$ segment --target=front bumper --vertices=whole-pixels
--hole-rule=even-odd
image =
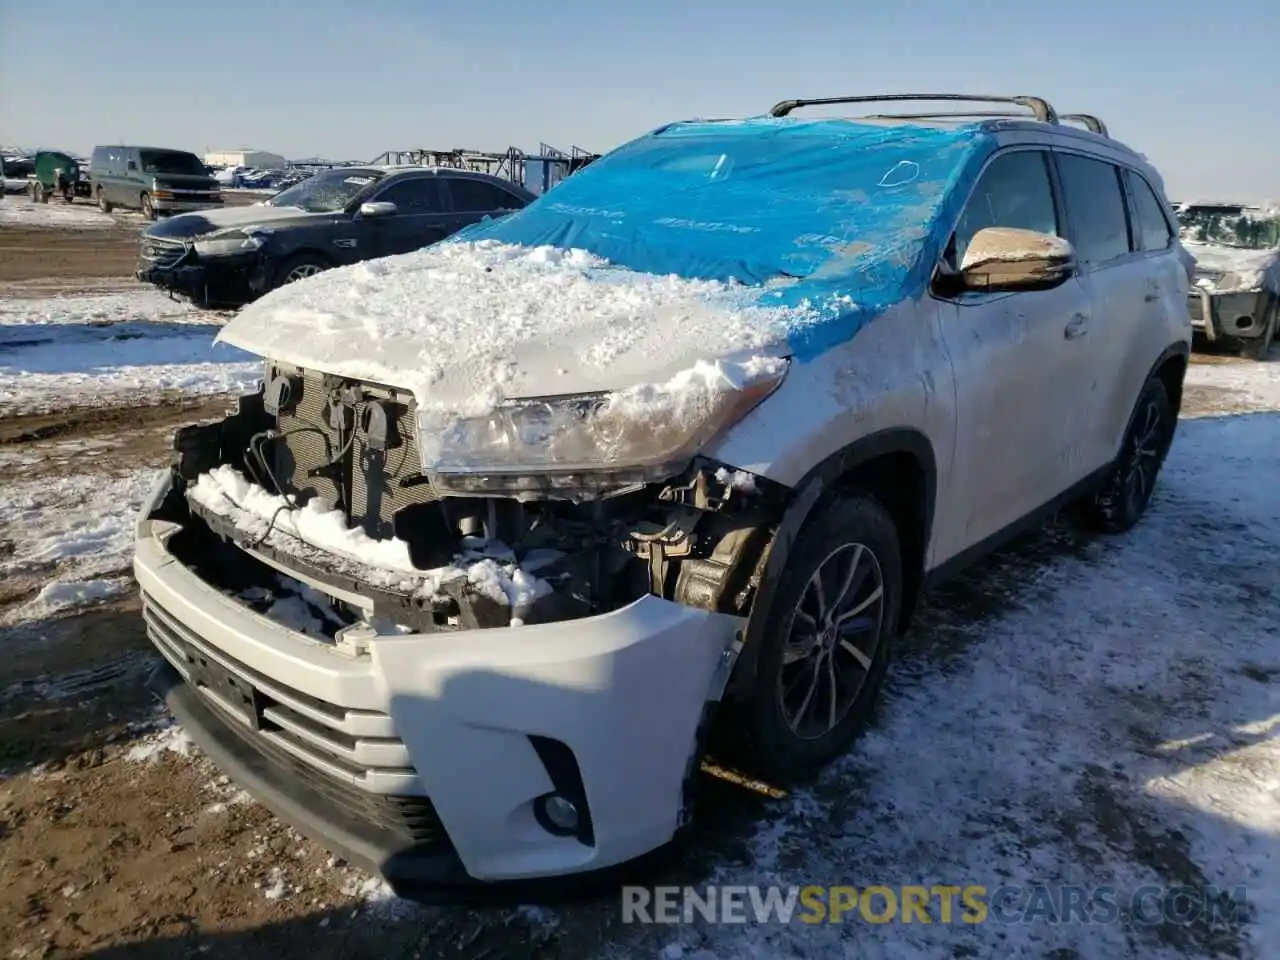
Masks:
[[[1225,337],[1256,339],[1264,336],[1267,330],[1269,298],[1266,291],[1252,291],[1221,293],[1214,293],[1204,288],[1193,286],[1189,292],[1187,301],[1193,327],[1211,341]]]
[[[266,289],[266,266],[261,255],[255,252],[247,255],[195,261],[189,253],[174,266],[160,266],[145,259],[140,260],[135,271],[135,278],[169,292],[208,306],[239,306],[252,301]]]
[[[435,634],[375,636],[361,654],[350,654],[270,620],[207,584],[165,549],[165,522],[146,519],[168,491],[167,473],[157,485],[138,525],[134,571],[143,593],[149,635],[175,672],[156,678],[176,716],[223,770],[293,826],[387,878],[396,890],[417,896],[423,887],[487,885],[595,873],[633,861],[668,845],[682,825],[699,730],[709,700],[715,699],[742,620],[647,596],[608,614],[564,622]],[[587,837],[555,834],[540,824],[536,800],[552,792],[564,793],[565,767],[547,762],[547,742],[559,744],[571,759],[590,829]],[[408,825],[396,811],[416,804]]]

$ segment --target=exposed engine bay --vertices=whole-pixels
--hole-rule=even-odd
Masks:
[[[442,496],[423,474],[417,449],[415,403],[412,395],[384,387],[269,362],[260,391],[240,398],[235,411],[219,422],[182,428],[174,439],[173,488],[154,516],[178,523],[182,529],[170,541],[171,552],[214,586],[229,591],[266,586],[283,571],[326,589],[331,596],[358,595],[366,607],[338,612],[352,624],[373,618],[416,632],[460,630],[572,619],[615,610],[648,593],[700,609],[742,615],[750,609],[770,543],[790,496],[790,489],[712,461],[696,459],[670,479],[577,499]],[[293,550],[273,521],[261,535],[251,536],[189,493],[203,475],[227,464],[255,484],[299,510],[317,498],[375,541],[399,540],[406,544],[414,567],[426,572],[445,567],[476,544],[496,544],[517,562],[538,555],[537,576],[551,586],[515,619],[512,608],[462,577],[447,580],[430,596],[400,584],[369,581],[358,568],[320,550]]]

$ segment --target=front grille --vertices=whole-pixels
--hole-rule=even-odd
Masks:
[[[362,797],[385,795],[422,797],[423,789],[403,743],[396,735],[390,716],[379,712],[349,709],[312,697],[261,674],[205,642],[148,596],[143,594],[143,613],[149,638],[189,684],[259,750],[295,770],[317,789]]]
[[[390,414],[387,449],[373,450],[361,413],[361,404],[356,404],[354,438],[342,436],[329,424],[327,408],[332,394],[335,398],[339,391],[326,389],[324,377],[314,373],[302,377],[301,393],[291,409],[278,415],[278,426],[284,441],[276,444],[273,472],[284,488],[302,502],[318,495],[330,503],[344,503],[350,521],[362,527],[371,537],[383,539],[393,536],[395,515],[407,507],[437,500],[434,490],[421,479],[414,410],[411,399],[378,397]]]
[[[144,238],[142,242],[141,253],[142,260],[151,266],[162,269],[170,269],[176,266],[186,257],[189,248],[185,242],[150,238]]]

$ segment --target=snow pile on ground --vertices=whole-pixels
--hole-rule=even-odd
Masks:
[[[937,596],[902,650],[878,722],[814,789],[791,796],[779,818],[760,823],[747,851],[719,860],[707,882],[722,884],[924,885],[1021,886],[1024,907],[1031,883],[1112,887],[1123,896],[1153,886],[1245,886],[1254,922],[1247,932],[1213,931],[1205,924],[1058,921],[939,923],[935,897],[932,923],[868,923],[855,912],[833,926],[741,924],[650,929],[646,947],[718,960],[753,957],[1124,956],[1269,956],[1280,939],[1280,635],[1275,616],[1280,588],[1280,414],[1253,414],[1183,422],[1148,517],[1127,536],[1069,539],[1065,549],[1042,543],[1027,556],[990,563]],[[1002,613],[973,614],[1000,593]]]
[[[376,541],[361,528],[350,528],[343,513],[316,497],[298,509],[285,498],[270,493],[227,464],[201,475],[187,494],[196,503],[234,523],[247,536],[255,539],[269,535],[271,544],[290,551],[290,540],[365,568],[368,582],[393,585],[424,597],[437,596],[446,582],[465,578],[481,595],[510,608],[517,619],[535,600],[551,592],[550,585],[515,563],[507,548],[487,545],[458,555],[450,566],[424,571],[413,566],[407,542],[394,537]]]
[[[0,620],[9,619],[18,622],[45,618],[71,608],[83,606],[102,601],[124,593],[131,589],[133,581],[125,576],[106,579],[91,579],[82,581],[62,579],[53,580],[43,587],[35,598],[21,606],[8,617]]]
[[[32,203],[27,196],[7,196],[0,204],[0,226],[84,229],[109,229],[122,225],[115,216],[103,213],[82,198],[69,205],[56,197],[45,204]]]
[[[1246,407],[1256,410],[1280,410],[1280,362],[1251,362],[1245,363],[1230,362],[1222,363],[1193,363],[1188,366],[1185,383],[1188,391],[1202,389],[1221,395],[1225,399],[1229,399],[1234,410]]]
[[[1183,245],[1195,258],[1198,270],[1223,276],[1216,280],[1206,277],[1199,277],[1196,284],[1217,293],[1255,290],[1266,288],[1280,293],[1280,249],[1260,250],[1230,247],[1223,245],[1184,240]]]
[[[48,573],[51,579],[31,604],[7,615],[5,621],[30,618],[52,608],[66,609],[81,593],[87,602],[106,596],[119,586],[121,573],[128,568],[132,552],[134,516],[154,481],[154,470],[139,470],[115,478],[91,474],[40,478],[6,485],[0,501],[0,531],[12,539],[10,549],[0,551],[0,578]]]
[[[223,320],[220,314],[201,313],[148,289],[130,293],[30,299],[0,299],[0,415],[57,409],[72,405],[136,402],[155,398],[165,390],[202,395],[250,390],[261,375],[261,361],[241,351],[213,342]]]
[[[190,756],[194,745],[190,737],[179,725],[171,721],[158,731],[141,738],[132,745],[126,755],[128,761],[140,763],[154,763],[164,755],[170,753],[185,757]]]
[[[246,308],[223,329],[219,339],[259,354],[347,376],[395,385],[413,391],[421,405],[467,409],[506,397],[611,389],[667,379],[704,357],[735,357],[774,344],[814,316],[811,310],[755,306],[759,288],[641,273],[613,266],[586,251],[523,247],[483,241],[476,243],[452,243],[336,269],[274,291]]]

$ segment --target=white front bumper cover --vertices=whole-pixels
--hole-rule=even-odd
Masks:
[[[626,863],[669,844],[680,824],[684,788],[706,702],[718,698],[743,620],[646,596],[607,614],[565,622],[447,633],[384,636],[370,641],[367,656],[350,656],[265,618],[201,580],[166,550],[162,524],[146,519],[170,489],[166,471],[139,514],[134,570],[145,600],[177,633],[244,677],[288,693],[287,703],[318,703],[342,719],[325,721],[357,733],[388,719],[394,739],[354,743],[358,756],[382,756],[391,744],[409,759],[394,775],[345,778],[370,797],[393,793],[428,797],[447,836],[449,855],[404,847],[342,810],[328,814],[324,797],[243,745],[262,735],[257,728],[240,730],[168,665],[157,672],[153,685],[213,761],[283,818],[327,847],[385,875],[398,891],[421,886],[475,885],[592,873]],[[529,736],[567,744],[578,766],[593,834],[590,842],[549,833],[534,816],[534,800],[552,791],[554,783]],[[156,642],[170,662],[173,648]]]

